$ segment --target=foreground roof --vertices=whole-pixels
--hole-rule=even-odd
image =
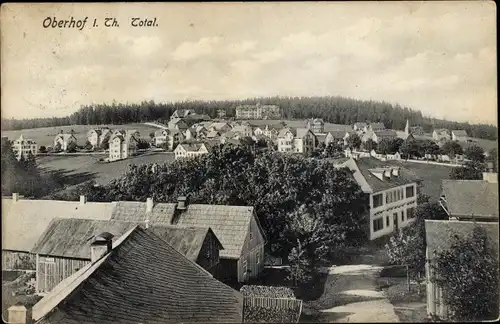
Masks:
[[[46,228],[53,219],[57,217],[68,218],[77,218],[103,220],[110,220],[114,207],[114,203],[102,203],[88,202],[84,204],[77,202],[50,200],[33,200],[21,199],[17,201],[2,197],[2,250],[8,250],[28,252],[32,250]]]
[[[442,185],[448,211],[453,216],[474,216],[479,217],[483,216],[490,217],[499,217],[498,187],[498,183],[491,183],[480,180],[443,180]]]
[[[220,256],[228,258],[239,258],[241,255],[245,239],[248,233],[250,222],[254,214],[254,207],[244,206],[210,205],[206,204],[188,204],[187,209],[180,213],[177,225],[206,227],[210,227],[223,246],[224,250],[220,251]],[[155,204],[151,213],[146,213],[146,202],[129,202],[121,201],[116,203],[116,207],[112,217],[113,220],[119,220],[137,222],[143,222],[148,218],[151,225],[172,225],[174,214],[176,207],[176,203],[163,203]]]
[[[475,222],[465,221],[443,220],[425,220],[426,242],[431,258],[433,252],[437,250],[437,252],[449,249],[453,242],[453,238],[456,236],[464,238],[473,232],[474,227],[477,226],[481,228],[486,232],[487,238],[487,249],[497,256],[498,256],[499,246],[499,224],[494,222]]]
[[[140,323],[225,322],[241,322],[243,309],[242,297],[240,293],[218,281],[198,265],[187,259],[172,247],[150,231],[135,227],[121,238],[121,242],[109,253],[95,263],[91,263],[63,281],[33,307],[33,318],[41,323],[116,323],[135,324]]]

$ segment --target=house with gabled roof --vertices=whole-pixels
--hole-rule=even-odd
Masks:
[[[312,153],[317,145],[317,138],[311,130],[307,128],[285,128],[280,130],[278,134],[278,151],[282,152],[297,153],[305,154]]]
[[[484,233],[486,238],[485,242],[484,251],[497,260],[499,256],[499,226],[498,222],[461,221],[453,220],[425,220],[426,252],[426,265],[425,270],[426,274],[427,310],[427,314],[431,316],[436,316],[443,320],[447,320],[449,316],[448,308],[443,297],[443,289],[433,280],[436,275],[432,265],[435,265],[435,254],[450,249],[456,238],[465,238],[472,234],[477,228]]]
[[[115,203],[107,203],[87,202],[85,196],[81,196],[79,201],[36,200],[22,199],[18,193],[13,193],[12,198],[2,197],[2,270],[36,270],[36,255],[31,252],[46,228],[55,217],[103,220],[110,220]]]
[[[210,273],[215,274],[219,261],[219,252],[223,247],[211,229],[207,227],[155,225],[151,226],[146,222],[128,222],[117,220],[102,220],[55,218],[49,224],[35,245],[31,252],[36,255],[37,268],[36,293],[41,294],[50,292],[57,284],[91,262],[91,240],[97,235],[103,232],[111,233],[115,240],[136,225],[145,226],[189,259],[199,264]]]
[[[184,131],[189,128],[189,126],[183,119],[179,118],[172,118],[168,123],[168,128],[171,129],[177,129],[183,131]]]
[[[31,139],[27,139],[21,134],[19,138],[16,140],[12,142],[12,149],[18,161],[22,158],[27,159],[30,155],[31,154],[35,157],[38,153],[38,146],[35,141]]]
[[[112,133],[110,129],[107,127],[102,127],[100,128],[96,128],[92,129],[87,132],[87,139],[93,147],[94,149],[100,147],[102,147],[104,143],[108,142],[110,138]]]
[[[330,143],[335,143],[343,145],[347,145],[347,139],[350,135],[349,132],[343,131],[328,131],[324,142],[327,147]]]
[[[375,122],[377,123],[369,123],[365,130],[366,131],[368,131],[369,130],[374,132],[386,130],[386,128],[384,124],[380,122]]]
[[[365,122],[355,122],[353,126],[353,130],[357,132],[361,132],[365,131],[365,128],[369,125]]]
[[[225,122],[215,122],[211,124],[210,124],[208,128],[209,131],[216,131],[220,133],[224,133],[230,131],[232,128],[233,127],[229,124]]]
[[[373,131],[372,139],[375,143],[379,143],[381,140],[386,139],[393,139],[397,138],[397,134],[396,131],[392,130],[381,130],[377,131]]]
[[[465,220],[488,221],[494,221],[498,222],[499,218],[498,185],[497,181],[489,181],[487,177],[485,180],[442,180],[442,193],[440,199],[440,203],[442,207],[448,215],[451,220]]]
[[[239,292],[217,280],[200,266],[187,258],[151,231],[137,226],[121,236],[113,245],[111,241],[112,235],[107,232],[97,236],[91,245],[92,262],[61,282],[33,307],[32,318],[37,324],[74,323],[102,324],[121,323],[126,324],[149,323],[201,323],[242,322],[243,306],[243,297]]]
[[[420,180],[414,173],[398,165],[386,163],[371,157],[354,159],[350,158],[347,160],[333,161],[334,165],[340,168],[347,167],[352,173],[353,178],[358,184],[366,195],[369,201],[369,229],[367,229],[368,236],[371,241],[382,236],[391,234],[401,228],[410,225],[414,220],[417,203],[417,184]]]
[[[182,142],[186,139],[185,133],[181,130],[177,129],[160,129],[155,132],[154,142],[156,147],[163,147],[167,150],[170,151],[174,150],[177,145]]]
[[[319,118],[315,118],[307,121],[306,126],[306,128],[310,129],[315,135],[324,133],[324,127],[325,123],[324,123],[323,119]]]
[[[186,197],[179,197],[178,203],[154,203],[150,197],[146,203],[121,201],[116,203],[112,218],[114,220],[141,222],[147,221],[151,226],[158,225],[173,225],[210,227],[222,245],[224,249],[220,251],[220,267],[217,276],[223,280],[230,280],[237,279],[240,283],[252,278],[257,277],[263,269],[264,249],[266,240],[265,234],[255,213],[254,207],[198,204],[190,204]],[[150,211],[146,213],[147,203],[153,207],[148,207]]]
[[[187,109],[176,109],[172,115],[171,115],[170,119],[177,119],[184,118],[190,115],[195,114],[196,114],[193,110]]]
[[[109,161],[114,161],[118,160],[125,159],[136,154],[137,150],[138,141],[137,132],[136,130],[120,130],[114,132],[110,139],[109,152]]]
[[[54,141],[54,147],[55,149],[58,145],[62,151],[66,151],[68,147],[69,143],[73,142],[73,143],[77,144],[77,139],[73,134],[69,133],[60,133],[55,136]]]
[[[464,130],[452,130],[451,132],[451,136],[453,141],[466,142],[468,138],[467,132]]]
[[[433,137],[434,141],[439,142],[447,141],[451,139],[451,135],[448,129],[435,129],[432,134],[432,139]]]
[[[196,157],[204,154],[208,154],[209,152],[209,147],[203,142],[184,142],[177,145],[177,146],[174,150],[175,159],[188,158]]]

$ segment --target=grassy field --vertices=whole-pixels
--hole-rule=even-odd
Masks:
[[[107,163],[97,163],[98,159],[106,156],[91,156],[87,155],[83,156],[41,156],[37,158],[37,163],[43,172],[56,172],[68,179],[68,184],[73,185],[90,180],[94,180],[98,183],[105,184],[113,179],[121,176],[126,171],[129,164],[133,164],[138,165],[152,163],[165,163],[174,159],[173,153],[150,153],[152,154],[142,155],[124,160]]]
[[[154,132],[157,128],[138,123],[133,124],[119,125],[77,125],[54,127],[39,128],[10,131],[2,131],[1,135],[6,136],[11,140],[17,139],[21,134],[26,138],[32,139],[40,146],[52,146],[54,138],[61,130],[68,132],[72,129],[74,130],[78,145],[84,145],[87,139],[87,133],[90,129],[98,127],[104,127],[106,126],[112,129],[134,129],[138,130],[142,138],[148,137],[150,132]]]

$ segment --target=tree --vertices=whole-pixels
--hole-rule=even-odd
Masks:
[[[89,140],[87,140],[84,146],[84,149],[88,150],[92,150],[93,149],[93,145],[91,144]]]
[[[62,151],[62,147],[60,142],[57,142],[54,147],[54,151],[56,152],[60,152]]]
[[[474,145],[467,147],[464,152],[465,157],[470,160],[476,162],[483,163],[485,160],[484,150],[480,146]]]
[[[324,150],[324,153],[325,157],[331,158],[338,157],[343,155],[343,146],[337,142],[330,142],[326,147]]]
[[[69,153],[73,153],[77,151],[77,146],[76,142],[72,141],[68,143],[67,146],[66,152]]]
[[[362,142],[360,138],[357,134],[353,133],[347,139],[347,146],[352,149],[359,149],[361,145]]]
[[[465,237],[454,235],[454,241],[449,249],[436,252],[434,260],[430,265],[436,274],[432,280],[443,289],[443,298],[446,305],[449,309],[453,320],[468,321],[490,320],[498,317],[499,284],[498,261],[487,248],[487,237],[483,229],[476,226],[471,234]]]
[[[480,180],[483,178],[482,173],[486,170],[483,164],[476,162],[467,162],[462,166],[453,168],[450,172],[450,179],[455,180]]]
[[[140,150],[149,148],[150,146],[148,142],[142,139],[139,139],[137,145],[137,149]]]
[[[458,141],[448,141],[441,147],[441,151],[452,158],[454,158],[456,155],[463,154],[463,150]]]
[[[42,153],[46,153],[47,152],[47,148],[46,147],[42,145],[41,147],[40,145],[39,152]]]
[[[373,150],[377,151],[377,143],[370,138],[367,141],[362,144],[363,148],[366,150],[370,152]]]
[[[422,147],[420,142],[416,140],[405,140],[399,149],[400,153],[405,157],[407,158],[416,157],[421,157],[423,152]]]
[[[155,135],[155,133],[154,132],[150,132],[149,135],[149,136],[151,140],[154,139]]]

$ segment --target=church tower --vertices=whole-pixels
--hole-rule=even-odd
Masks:
[[[410,133],[409,121],[408,118],[406,124],[405,129],[405,133],[407,137]]]

